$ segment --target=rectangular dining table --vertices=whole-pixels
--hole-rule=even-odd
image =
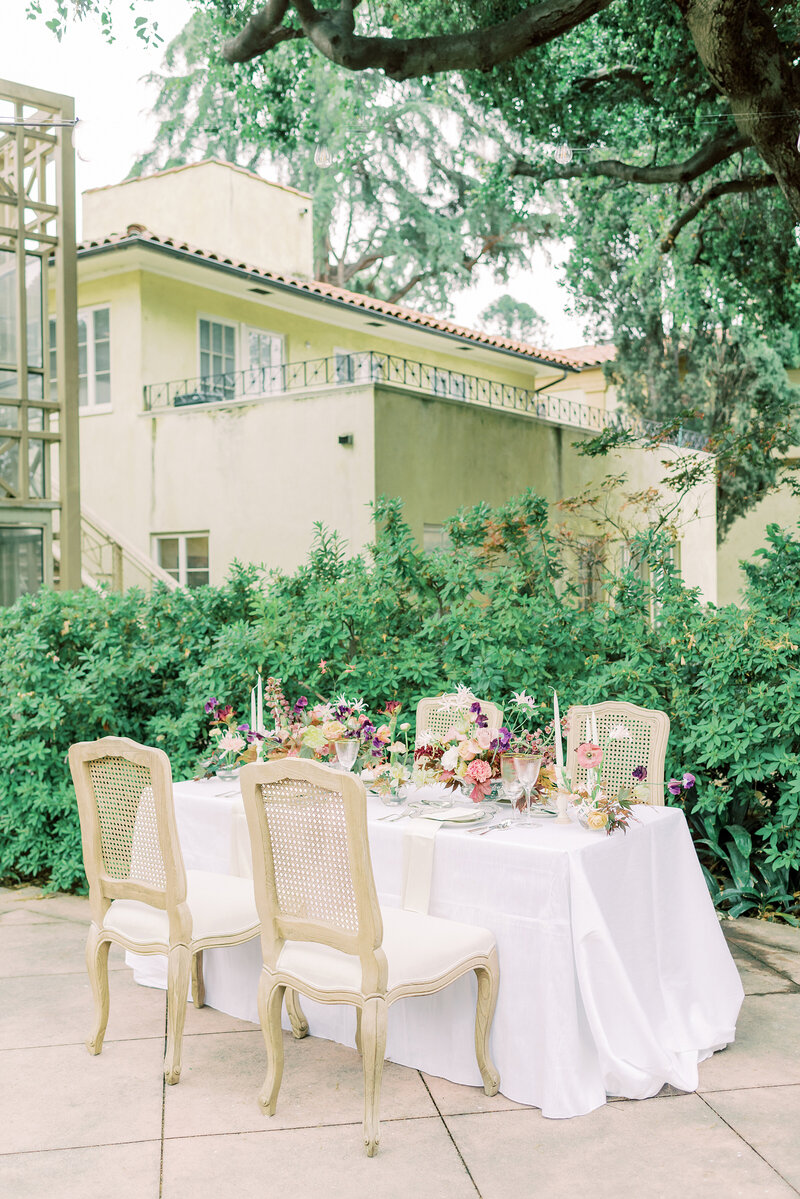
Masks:
[[[430,883],[430,915],[490,928],[496,937],[502,978],[492,1034],[492,1055],[501,1075],[500,1093],[557,1119],[585,1114],[605,1103],[608,1095],[638,1099],[654,1095],[667,1083],[686,1092],[698,1087],[698,1063],[733,1041],[743,990],[700,868],[682,810],[638,805],[630,830],[609,835],[550,820],[481,836],[462,827],[442,827],[435,836]],[[436,995],[401,1000],[389,1009],[387,1059],[464,1085],[482,1085],[474,1054],[475,979],[470,974]],[[245,816],[236,782],[211,780],[174,784],[177,825],[186,868],[244,875],[252,874]],[[204,951],[206,1004],[232,1015],[257,1022],[257,984],[262,959],[259,939],[237,947]],[[376,885],[381,905],[402,906],[408,821],[383,820],[389,811],[377,797],[367,797],[368,832]],[[354,1008],[302,1000],[312,1035],[355,1045]],[[164,959],[129,956],[138,982],[164,987],[167,973]]]

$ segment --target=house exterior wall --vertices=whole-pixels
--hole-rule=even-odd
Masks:
[[[96,241],[113,233],[123,233],[131,224],[138,224],[163,237],[172,237],[232,259],[287,274],[311,279],[313,272],[312,204],[309,196],[294,189],[270,183],[250,171],[213,160],[167,170],[112,186],[90,190],[83,194],[83,238]]]
[[[719,548],[718,556],[719,576],[719,604],[742,603],[742,590],[746,583],[746,576],[740,565],[742,560],[757,561],[756,551],[767,544],[766,533],[767,526],[772,523],[793,531],[796,537],[800,532],[800,497],[794,496],[786,486],[762,499],[752,510],[733,524],[727,537]]]
[[[658,484],[663,475],[664,446],[652,452],[630,447],[601,458],[582,457],[575,445],[589,436],[575,429],[548,425],[525,416],[479,408],[436,397],[428,398],[377,387],[376,392],[375,493],[404,498],[406,517],[418,542],[423,543],[424,526],[440,524],[462,507],[485,501],[495,507],[529,487],[553,503],[593,489],[604,492],[606,476],[625,474],[627,482],[608,497],[611,513],[623,503],[623,492],[638,492]],[[716,512],[713,486],[701,486],[687,496],[676,519],[681,547],[681,572],[687,585],[698,588],[703,600],[716,602],[717,589],[715,551]],[[663,498],[669,499],[671,493],[662,485]]]
[[[248,404],[177,410],[139,416],[137,442],[149,441],[149,458],[142,478],[147,491],[149,528],[153,535],[192,531],[209,533],[211,583],[222,582],[234,558],[291,571],[307,557],[317,521],[341,532],[354,552],[372,538],[368,504],[374,497],[374,440],[372,388],[367,386],[313,394],[278,396]],[[353,446],[340,446],[337,436],[356,429]]]

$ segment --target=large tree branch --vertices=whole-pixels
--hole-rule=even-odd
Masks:
[[[353,72],[377,68],[396,81],[433,75],[444,71],[487,70],[559,37],[609,5],[613,0],[544,0],[525,9],[507,21],[466,32],[411,38],[373,37],[357,35],[354,30],[353,3],[343,0],[339,9],[317,9],[310,0],[269,0],[266,6],[252,17],[240,35],[223,46],[223,56],[230,62],[244,62],[256,57],[287,36],[283,24],[290,1],[300,21],[303,33],[323,56]]]
[[[763,160],[773,172],[796,217],[800,218],[800,156],[797,150],[797,132],[800,115],[800,74],[792,59],[792,46],[783,45],[769,13],[755,0],[675,0],[688,28],[700,57],[717,89],[729,102],[737,126],[754,146]]]
[[[264,7],[257,12],[248,22],[240,34],[223,46],[223,56],[231,63],[248,61],[267,52],[283,41],[306,36],[303,30],[282,25],[289,7],[289,0],[268,0]]]
[[[621,84],[630,84],[636,91],[645,96],[649,96],[652,90],[649,83],[638,69],[631,65],[621,64],[616,66],[600,69],[593,73],[576,79],[573,84],[574,90],[582,94],[587,94],[597,85],[606,83]]]
[[[670,228],[660,245],[661,253],[669,253],[673,248],[677,237],[683,228],[697,217],[701,211],[714,201],[724,195],[740,193],[751,193],[764,188],[771,188],[777,186],[775,174],[766,174],[715,183],[704,190],[691,204],[687,206]]]
[[[512,175],[530,176],[539,179],[568,179],[588,177],[607,177],[627,182],[647,184],[686,184],[704,174],[716,165],[750,145],[750,139],[742,134],[729,132],[709,139],[686,161],[650,167],[637,166],[616,160],[601,160],[565,166],[555,164],[539,167],[522,160],[517,161],[512,170]]]

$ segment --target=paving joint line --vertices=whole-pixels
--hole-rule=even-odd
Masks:
[[[734,1134],[739,1139],[767,1165],[771,1171],[775,1173],[791,1190],[795,1195],[800,1195],[800,1193],[777,1168],[772,1162],[743,1136],[703,1095],[698,1094],[698,1096],[723,1124],[725,1124]]]
[[[417,1071],[418,1075],[424,1086],[439,1117],[449,1137],[466,1173],[472,1184],[479,1199],[482,1199],[481,1193],[473,1176],[445,1118],[438,1105],[421,1071]]]
[[[70,1152],[91,1149],[114,1148],[121,1146],[156,1144],[157,1137],[144,1137],[132,1140],[124,1141],[99,1142],[86,1144],[75,1144],[60,1146],[47,1146],[28,1149],[22,1149],[0,1150],[0,1158],[34,1154]]]

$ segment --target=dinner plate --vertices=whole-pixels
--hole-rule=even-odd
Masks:
[[[468,827],[480,822],[489,820],[496,812],[497,808],[495,804],[482,804],[476,806],[473,811],[463,806],[446,809],[434,809],[416,814],[418,818],[436,821],[439,825],[454,827]]]

